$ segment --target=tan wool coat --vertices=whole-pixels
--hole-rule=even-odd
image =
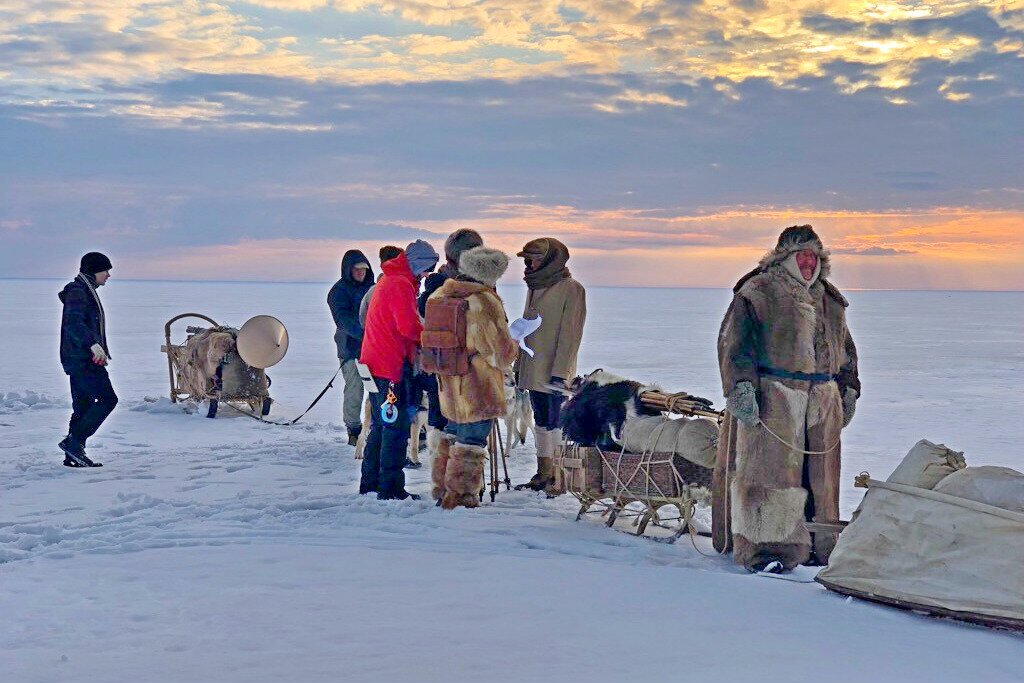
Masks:
[[[546,392],[545,386],[553,376],[568,380],[575,378],[577,371],[577,357],[581,343],[586,314],[586,298],[584,286],[571,277],[559,281],[546,289],[529,290],[523,317],[534,318],[539,314],[543,319],[540,328],[526,339],[526,344],[537,354],[532,358],[524,352],[520,353],[516,367],[519,374],[519,387],[527,390]]]
[[[482,284],[449,278],[430,298],[448,297],[468,300],[466,345],[470,355],[470,371],[464,376],[438,376],[440,403],[442,414],[453,423],[464,424],[502,417],[507,413],[504,382],[505,373],[515,360],[518,346],[509,336],[506,316],[501,299],[494,290]]]
[[[768,254],[759,271],[740,282],[722,324],[717,348],[724,393],[728,395],[741,380],[753,383],[763,424],[748,426],[728,415],[721,432],[715,478],[715,545],[720,551],[732,546],[736,563],[750,566],[765,558],[781,560],[787,569],[808,561],[813,543],[803,521],[834,522],[839,520],[840,435],[844,418],[842,394],[848,386],[860,394],[856,349],[845,321],[846,300],[834,286],[820,278],[808,288],[787,271],[782,262],[786,254]],[[826,563],[836,539],[832,533],[815,534],[813,548],[819,560]],[[775,376],[765,368],[832,376],[828,382]],[[821,250],[821,278],[828,274],[828,253]],[[769,433],[764,425],[799,450],[791,448]],[[829,451],[824,455],[805,455],[799,451]]]

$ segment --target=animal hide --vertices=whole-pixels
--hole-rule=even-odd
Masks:
[[[573,395],[562,404],[560,415],[560,425],[566,439],[583,446],[606,445],[610,441],[621,445],[621,434],[627,418],[644,415],[649,416],[660,415],[659,411],[644,405],[639,398],[640,394],[653,388],[599,369],[573,382]]]
[[[438,383],[441,409],[444,416],[458,425],[504,417],[506,413],[504,374],[518,355],[518,345],[509,337],[502,301],[493,290],[479,283],[450,279],[431,295],[431,299],[445,297],[465,299],[469,305],[466,317],[466,347],[470,354],[470,368],[467,374],[459,376],[438,375]]]
[[[732,541],[736,563],[756,567],[764,558],[779,559],[789,569],[810,559],[812,541],[803,521],[838,522],[840,459],[839,435],[843,425],[842,391],[849,388],[860,394],[856,350],[845,320],[846,299],[823,278],[810,285],[799,281],[782,265],[789,253],[774,252],[765,257],[759,270],[741,279],[722,324],[718,344],[723,390],[727,396],[741,381],[750,381],[757,393],[761,422],[748,427],[729,415],[722,429],[716,468],[716,549],[725,550]],[[813,549],[819,561],[825,562],[836,540],[834,534],[817,534]],[[765,369],[832,376],[832,381],[811,381],[774,375]],[[829,274],[828,253],[819,248],[821,279]],[[783,440],[800,448],[796,451],[768,433],[766,426]],[[830,451],[826,454],[806,456],[800,451]]]

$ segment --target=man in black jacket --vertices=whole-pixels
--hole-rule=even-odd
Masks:
[[[69,375],[73,409],[68,434],[58,445],[65,454],[64,465],[70,467],[99,467],[103,464],[92,461],[85,453],[86,440],[95,433],[119,401],[110,382],[107,367],[111,356],[107,342],[105,313],[96,289],[104,285],[109,278],[112,266],[108,257],[98,252],[90,252],[81,258],[80,273],[57,295],[63,305],[60,348],[60,359],[65,373]]]
[[[341,277],[332,287],[327,298],[336,326],[335,340],[344,380],[343,419],[348,431],[348,443],[355,446],[362,428],[361,419],[363,396],[363,385],[356,367],[361,351],[363,328],[359,318],[360,305],[367,292],[374,284],[374,275],[367,259],[361,251],[349,250],[344,254],[341,269]]]

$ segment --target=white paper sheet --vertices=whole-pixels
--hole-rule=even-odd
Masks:
[[[525,340],[526,338],[540,328],[543,318],[539,316],[533,319],[520,318],[513,321],[509,324],[509,333],[513,340],[517,341],[519,347],[531,357],[535,355],[534,351],[527,346]]]

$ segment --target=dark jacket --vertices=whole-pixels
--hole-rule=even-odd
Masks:
[[[361,352],[363,329],[359,319],[359,310],[361,301],[374,282],[374,274],[371,266],[363,282],[356,282],[352,277],[353,266],[361,262],[370,263],[359,250],[349,250],[343,256],[340,279],[332,286],[327,299],[336,327],[335,338],[338,356],[340,360],[358,359]]]
[[[447,263],[438,272],[432,273],[425,278],[423,291],[420,295],[418,301],[418,308],[421,317],[425,316],[426,303],[430,296],[444,284],[446,280],[455,275],[457,273],[452,273]]]
[[[91,346],[98,343],[109,354],[100,304],[87,283],[82,279],[88,277],[81,275],[74,280],[68,283],[58,295],[63,307],[61,327],[60,358],[64,371],[70,375],[92,360]]]

